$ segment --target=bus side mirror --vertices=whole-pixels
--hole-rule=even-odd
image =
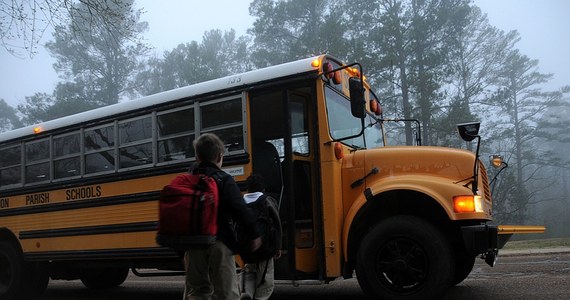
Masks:
[[[458,124],[457,126],[458,132],[462,139],[467,142],[471,141],[477,137],[478,137],[479,130],[480,126],[480,123],[476,122],[472,122],[474,123],[468,123]]]
[[[361,119],[365,117],[365,109],[364,90],[363,83],[359,78],[351,77],[349,80],[349,87],[351,107],[351,112],[354,117]]]

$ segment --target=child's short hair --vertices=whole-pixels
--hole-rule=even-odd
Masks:
[[[247,188],[247,192],[251,193],[256,192],[263,192],[265,188],[265,184],[264,180],[262,176],[258,174],[252,174],[247,178],[246,182]]]
[[[199,161],[212,162],[216,162],[219,155],[224,154],[225,150],[225,146],[221,139],[217,135],[210,133],[203,134],[193,141],[193,145],[195,150],[196,156]]]

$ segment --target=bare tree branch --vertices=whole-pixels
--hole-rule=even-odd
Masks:
[[[27,56],[33,58],[42,42],[45,34],[51,31],[57,26],[68,24],[71,17],[73,22],[86,22],[95,30],[106,31],[112,34],[118,30],[125,31],[132,31],[137,24],[128,24],[127,28],[116,28],[117,24],[125,24],[116,20],[122,17],[115,8],[128,6],[134,0],[79,0],[80,3],[88,8],[87,13],[78,12],[74,0],[12,0],[0,2],[0,46],[13,55],[19,57]],[[79,35],[85,32],[78,31]]]

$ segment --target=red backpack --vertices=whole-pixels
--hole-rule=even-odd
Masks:
[[[171,183],[163,188],[159,201],[159,217],[158,230],[156,240],[159,245],[180,250],[203,247],[214,244],[216,240],[216,236],[218,228],[217,219],[219,200],[218,190],[215,178],[204,174],[195,174],[189,173],[179,175],[173,179]]]

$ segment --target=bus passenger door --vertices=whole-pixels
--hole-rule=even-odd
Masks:
[[[251,155],[253,163],[253,172],[262,175],[266,182],[266,191],[279,201],[279,209],[283,230],[282,257],[275,261],[275,279],[318,279],[323,274],[318,241],[320,219],[318,215],[316,179],[316,150],[312,116],[310,104],[311,89],[307,87],[250,95],[250,124],[252,148]]]

